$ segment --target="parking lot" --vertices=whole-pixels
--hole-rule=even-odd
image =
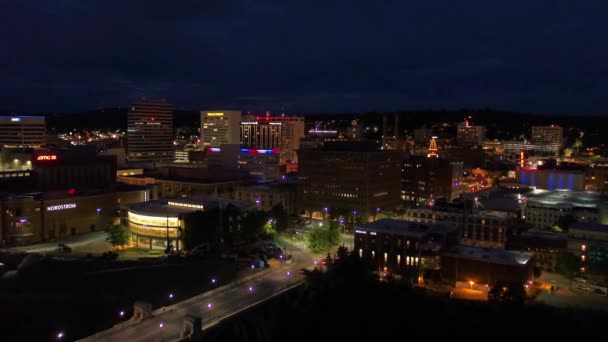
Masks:
[[[536,300],[545,304],[558,307],[581,307],[589,309],[605,310],[608,311],[608,298],[605,294],[596,293],[594,285],[572,280],[572,290],[569,289],[570,285],[570,281],[560,274],[544,272],[539,279],[543,284],[543,289],[537,297]],[[552,292],[549,290],[551,285],[557,286],[556,290]]]

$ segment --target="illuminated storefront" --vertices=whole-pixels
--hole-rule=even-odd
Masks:
[[[149,212],[140,208],[143,206],[136,206],[141,209],[131,208],[128,213],[128,223],[131,234],[131,240],[138,247],[154,249],[165,249],[167,246],[167,242],[176,249],[180,249],[180,240],[183,221],[180,217],[180,213],[173,212],[161,213]]]
[[[223,224],[226,232],[234,232],[240,230],[241,212],[255,207],[245,201],[229,200],[216,200],[193,196],[151,201],[129,205],[127,215],[127,220],[130,231],[131,244],[136,247],[150,249],[160,249],[165,250],[169,244],[170,249],[177,251],[183,249],[182,240],[186,220],[191,214],[203,212],[212,212],[221,206],[227,210],[223,212],[226,218]],[[216,226],[201,226],[196,229],[216,229]],[[214,244],[214,241],[207,241]]]
[[[150,196],[150,189],[134,189],[117,192],[109,192],[90,195],[71,195],[67,193],[41,193],[10,195],[0,198],[0,239],[7,246],[18,246],[47,241],[53,241],[67,237],[97,231],[102,231],[108,226],[119,222],[118,210],[121,203],[126,204],[146,201]]]

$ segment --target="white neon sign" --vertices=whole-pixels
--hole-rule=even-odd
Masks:
[[[69,203],[67,204],[62,204],[58,205],[50,206],[47,207],[47,211],[57,211],[61,210],[72,209],[76,208],[76,203]]]

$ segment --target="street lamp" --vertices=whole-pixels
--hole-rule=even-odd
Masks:
[[[160,333],[160,338],[162,342],[163,339],[163,331],[164,323],[161,322],[159,325]]]
[[[119,316],[121,319],[124,318],[125,312],[121,310],[120,312],[119,310]]]
[[[58,340],[62,340],[65,336],[64,332],[61,331],[57,333],[56,338]]]
[[[253,286],[249,286],[248,289],[249,292],[253,292]]]
[[[207,305],[209,315],[209,319],[208,319],[210,322],[211,318],[211,313],[212,305],[213,304],[209,303]]]
[[[216,282],[216,278],[212,278],[211,280],[211,284],[215,284]]]
[[[168,297],[170,301],[171,300],[175,297],[174,296],[173,293],[169,293]]]

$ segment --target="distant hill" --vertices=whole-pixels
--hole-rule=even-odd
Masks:
[[[37,113],[34,115],[42,115],[46,117],[48,130],[64,131],[72,129],[115,129],[126,130],[127,126],[127,120],[128,106],[121,108],[105,108],[97,110],[84,112],[60,113],[55,112],[49,113]],[[198,126],[200,121],[199,112],[191,111],[177,110],[174,114],[174,127],[189,126]]]
[[[331,128],[343,128],[350,126],[352,119],[358,119],[364,126],[373,125],[382,126],[382,114],[387,114],[389,129],[393,129],[393,119],[395,114],[399,115],[400,131],[411,130],[425,125],[429,126],[435,124],[461,122],[467,117],[471,116],[470,124],[487,126],[487,137],[493,139],[515,139],[522,135],[529,137],[531,126],[556,124],[564,127],[567,139],[571,140],[579,136],[579,130],[584,131],[584,143],[590,145],[608,144],[608,135],[603,134],[602,130],[608,123],[608,117],[597,116],[549,115],[511,112],[489,109],[463,109],[455,111],[423,109],[419,110],[392,112],[338,113],[327,113],[307,115],[307,127],[311,129],[315,121],[329,122]],[[52,112],[48,113],[35,113],[47,117],[47,125],[50,130],[65,131],[71,129],[115,129],[126,130],[128,106],[118,108],[105,108],[92,111],[67,113]],[[196,128],[200,123],[199,111],[176,110],[174,118],[174,127]],[[7,112],[5,115],[15,115]]]

